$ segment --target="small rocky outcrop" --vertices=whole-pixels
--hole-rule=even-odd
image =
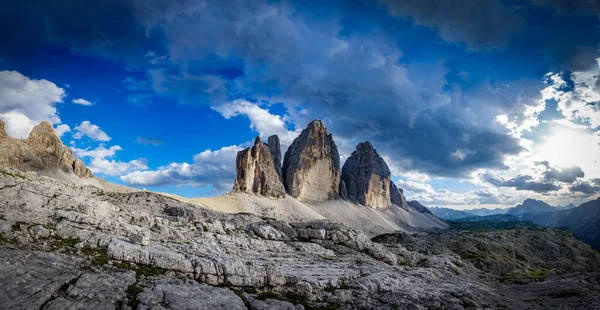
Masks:
[[[356,149],[346,161],[342,169],[342,184],[345,184],[348,200],[359,203],[363,205],[375,208],[387,208],[394,204],[406,208],[406,202],[401,192],[391,180],[391,173],[386,163],[369,142],[358,143]]]
[[[4,123],[0,121],[0,165],[7,165],[14,168],[29,171],[36,171],[40,172],[49,171],[60,171],[78,176],[82,178],[89,178],[94,177],[92,173],[75,155],[72,150],[64,145],[56,133],[51,123],[47,121],[45,121],[34,127],[28,138],[23,140],[18,139],[14,139],[8,136],[4,130]]]
[[[259,194],[264,196],[273,197],[285,197],[285,190],[280,176],[277,172],[272,153],[274,146],[265,144],[261,141],[260,137],[256,137],[253,148],[247,148],[237,153],[236,168],[237,175],[233,189],[234,192],[243,192]],[[279,143],[279,140],[276,135],[275,138],[269,140]]]
[[[294,141],[285,154],[283,165],[283,176],[285,188],[288,194],[304,202],[317,202],[336,199],[339,198],[340,170],[340,162],[338,150],[331,134],[328,134],[327,130],[321,120],[314,120],[301,133]]]
[[[391,202],[396,205],[406,210],[408,210],[409,205],[406,200],[403,194],[403,190],[397,187],[395,183],[391,180],[390,188],[391,192],[390,193]]]

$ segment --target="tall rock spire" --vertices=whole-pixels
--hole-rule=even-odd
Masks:
[[[269,137],[268,136],[268,140],[267,144],[271,153],[273,160],[274,166],[276,171],[279,176],[281,182],[283,183],[282,160],[281,150],[279,137],[277,135],[273,135]]]
[[[346,161],[342,169],[342,184],[346,186],[347,199],[373,208],[387,208],[394,204],[406,209],[407,205],[402,193],[391,180],[391,173],[388,166],[383,158],[379,155],[370,142],[362,142],[357,145],[356,149]]]
[[[279,175],[276,170],[272,153],[272,147],[263,143],[259,137],[256,137],[253,147],[238,152],[236,160],[236,172],[237,174],[233,189],[233,192],[243,192],[259,194],[264,196],[273,197],[285,197],[285,191]]]
[[[340,170],[340,161],[337,147],[331,134],[328,134],[327,130],[321,120],[314,120],[301,133],[293,142],[285,153],[283,165],[283,177],[286,190],[288,194],[304,202],[317,202],[335,199],[339,198]]]

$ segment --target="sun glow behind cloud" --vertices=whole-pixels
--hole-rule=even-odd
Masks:
[[[600,152],[600,137],[595,133],[591,133],[576,126],[568,126],[556,123],[552,128],[548,136],[542,139],[546,140],[533,150],[534,159],[539,161],[546,160],[555,165],[565,167],[578,166],[582,168],[585,173],[587,178],[596,178],[600,177],[600,167],[597,156]]]

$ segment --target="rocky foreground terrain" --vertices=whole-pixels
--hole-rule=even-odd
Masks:
[[[548,228],[519,228],[487,232],[450,231],[417,234],[393,233],[371,238],[353,227],[326,220],[288,222],[249,214],[229,214],[216,212],[150,192],[117,193],[49,178],[2,167],[0,177],[0,309],[309,309],[452,309],[475,308],[537,309],[597,309],[600,304],[600,255],[567,232]]]

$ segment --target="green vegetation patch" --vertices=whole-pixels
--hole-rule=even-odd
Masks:
[[[50,243],[50,246],[51,250],[61,250],[65,252],[63,253],[69,254],[73,254],[77,253],[77,248],[76,250],[75,245],[79,243],[81,239],[75,238],[64,238],[57,236],[53,236],[54,240]]]
[[[136,272],[137,277],[143,276],[148,277],[163,275],[167,272],[163,269],[147,265],[137,265],[132,263],[124,262],[113,262],[114,266],[120,269],[128,270],[132,270]]]
[[[541,279],[543,279],[555,272],[551,269],[542,267],[541,268],[531,269],[528,271],[528,275],[532,278]]]
[[[108,253],[104,249],[100,248],[93,248],[89,246],[86,246],[81,249],[82,253],[93,258],[92,259],[91,261],[92,265],[100,266],[104,265],[108,263],[109,259]]]
[[[128,304],[132,309],[136,309],[139,303],[137,296],[141,293],[142,293],[144,289],[136,284],[131,284],[128,288],[126,292],[128,300]]]
[[[22,179],[26,179],[26,177],[25,176],[20,174],[21,173],[15,174],[11,173],[7,171],[3,170],[0,169],[0,173],[4,175],[5,176],[13,177],[17,177]]]

